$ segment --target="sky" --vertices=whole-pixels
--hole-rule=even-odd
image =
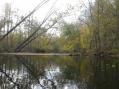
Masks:
[[[76,20],[78,17],[79,16],[80,16],[82,12],[80,8],[80,7],[83,8],[81,7],[85,8],[85,6],[88,6],[88,0],[49,0],[49,2],[48,2],[44,5],[37,11],[34,13],[34,16],[40,21],[42,21],[44,17],[45,17],[49,10],[52,6],[54,4],[55,2],[55,4],[54,8],[58,11],[62,12],[67,10],[67,8],[75,7],[73,8],[75,9],[72,14],[72,15],[66,17],[65,19],[67,22],[71,22]],[[37,6],[42,0],[0,0],[0,16],[2,16],[2,12],[4,11],[5,3],[10,3],[12,7],[11,7],[13,11],[16,10],[18,10],[21,15],[25,16]]]
[[[20,10],[21,11],[26,13],[30,11],[35,7],[39,4],[37,3],[39,3],[43,0],[0,0],[0,10],[1,10],[4,8],[4,4],[7,3],[11,3],[12,4],[12,8],[16,8]],[[48,0],[50,1],[43,6],[42,5],[42,9],[41,7],[38,12],[40,13],[41,11],[42,13],[43,14],[49,10],[49,9],[55,1],[58,1],[54,4],[57,4],[54,6],[60,10],[64,10],[68,7],[66,6],[70,4],[74,6],[76,3],[77,5],[78,0]]]
[[[34,13],[35,16],[39,18],[43,18],[43,16],[45,16],[47,12],[48,12],[51,7],[54,2],[55,4],[54,8],[55,8],[60,11],[64,11],[68,8],[70,7],[68,6],[78,6],[82,4],[83,1],[86,5],[86,2],[89,0],[48,0],[50,1],[43,6],[38,11]],[[37,6],[42,0],[0,0],[0,11],[1,13],[4,9],[5,2],[6,3],[11,3],[12,7],[12,8],[17,9],[18,9],[21,14],[22,12],[22,15],[24,15],[28,13],[33,10],[33,8]],[[77,13],[79,14],[82,12]],[[55,2],[56,1],[58,2]],[[71,18],[70,19],[71,21]]]

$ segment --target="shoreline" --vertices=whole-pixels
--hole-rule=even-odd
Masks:
[[[0,53],[0,55],[12,55],[25,56],[70,56],[72,54],[68,53]]]

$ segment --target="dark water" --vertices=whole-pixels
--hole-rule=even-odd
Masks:
[[[118,58],[104,57],[81,57],[77,56],[73,57],[67,56],[0,56],[0,89],[119,89],[119,60]]]

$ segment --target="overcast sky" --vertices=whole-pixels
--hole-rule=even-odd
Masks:
[[[38,18],[38,20],[42,20],[46,15],[49,10],[52,6],[55,1],[57,1],[55,4],[54,8],[56,8],[56,10],[60,11],[64,11],[71,6],[73,7],[74,5],[76,11],[75,11],[72,13],[76,15],[67,16],[69,17],[65,18],[66,20],[66,21],[70,22],[71,20],[71,22],[76,20],[81,13],[82,13],[80,8],[78,8],[82,6],[84,9],[86,5],[87,7],[88,5],[88,0],[48,0],[50,1],[41,7],[43,8],[40,8],[36,13],[35,11],[34,16]],[[12,10],[14,10],[18,9],[21,15],[25,15],[24,16],[34,9],[42,0],[0,0],[0,16],[2,16],[2,12],[4,11],[5,3],[10,3],[12,7]],[[91,2],[95,0],[90,0]]]
[[[12,8],[19,9],[19,10],[21,13],[23,15],[29,13],[32,9],[33,11],[33,8],[37,6],[42,0],[0,0],[0,12],[2,12],[4,7],[5,3],[11,3],[12,7]],[[60,11],[64,11],[70,6],[80,6],[82,4],[83,6],[82,2],[86,3],[84,4],[87,5],[87,1],[89,0],[57,0],[57,2],[55,4],[55,8],[58,8],[56,9]],[[56,0],[50,0],[50,1],[37,11],[35,14],[37,17],[41,18],[46,15],[46,14],[49,10],[52,5]],[[77,14],[80,14],[81,13],[79,10]]]

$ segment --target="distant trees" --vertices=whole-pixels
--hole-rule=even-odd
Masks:
[[[36,50],[48,50],[46,49],[52,50],[50,49],[54,47],[51,47],[52,42],[52,38],[55,38],[49,35],[47,32],[48,30],[53,28],[58,22],[62,17],[62,14],[58,14],[54,11],[52,10],[53,6],[50,10],[46,15],[46,17],[42,20],[44,21],[39,21],[32,15],[31,14],[37,9],[33,10],[30,14],[29,13],[26,17],[18,15],[18,12],[12,13],[11,5],[7,3],[5,6],[5,10],[4,15],[0,22],[0,33],[1,31],[0,38],[0,51],[5,51],[12,52],[17,51],[17,52],[21,51],[25,51],[36,52]],[[51,17],[52,14],[55,17]],[[29,19],[28,17],[29,15]],[[21,23],[22,21],[22,25]],[[17,29],[16,27],[17,25]],[[56,49],[55,47],[54,49]],[[38,7],[37,8],[38,10]],[[58,15],[55,15],[56,14]]]
[[[94,7],[92,9],[92,16],[93,20],[92,22],[88,21],[91,22],[88,24],[92,24],[91,27],[91,29],[93,33],[91,42],[92,48],[95,47],[101,49],[108,49],[119,48],[118,41],[118,27],[117,23],[118,23],[117,15],[118,17],[117,13],[116,8],[117,10],[117,5],[113,3],[114,2],[119,3],[115,0],[112,3],[110,0],[96,0]]]
[[[22,25],[17,28],[8,36],[2,41],[0,43],[0,50],[2,51],[8,49],[10,50],[8,51],[14,51],[15,47],[18,50],[28,51],[43,50],[48,50],[61,51],[78,52],[82,49],[86,49],[103,50],[108,49],[110,50],[115,49],[119,49],[119,23],[119,1],[117,0],[112,0],[114,1],[108,0],[97,0],[93,3],[90,2],[90,0],[89,1],[89,6],[84,8],[88,10],[89,11],[85,12],[86,16],[82,17],[85,19],[80,19],[75,22],[69,23],[65,21],[64,21],[63,17],[67,16],[67,13],[60,13],[52,16],[54,16],[54,17],[49,19],[47,18],[51,16],[50,15],[45,17],[44,22],[40,22],[32,16],[31,16],[26,20],[22,23]],[[2,37],[5,33],[9,31],[13,24],[17,24],[16,23],[13,18],[13,14],[14,14],[9,4],[6,4],[5,10],[3,18],[1,18],[0,23],[0,37]],[[47,30],[57,28],[60,32],[61,33],[59,37],[55,37],[51,35],[47,34]],[[18,22],[24,17],[22,16],[17,15],[17,12],[15,13],[17,17],[15,20]],[[58,22],[61,18],[62,20],[63,21]]]
[[[78,23],[74,23],[68,24],[70,23],[65,23],[61,26],[60,30],[61,28],[61,35],[59,39],[59,42],[61,42],[60,46],[62,47],[59,47],[63,49],[61,50],[68,50],[75,51],[79,51],[80,47],[80,35],[79,31],[80,33]]]
[[[119,47],[119,32],[118,34],[119,26],[119,18],[118,20],[119,14],[118,16],[119,1],[117,0],[112,0],[114,1],[108,0],[96,0],[94,4],[90,3],[90,0],[89,3],[88,14],[86,18],[83,22],[85,23],[83,24],[81,24],[79,23],[83,21],[81,19],[79,22],[75,23],[69,24],[71,23],[64,23],[61,28],[61,35],[60,39],[64,40],[64,42],[60,40],[60,41],[64,43],[62,43],[63,47],[65,43],[65,49],[67,46],[67,49],[73,50],[77,49],[78,46],[81,49],[85,48],[88,49],[94,49],[103,50],[108,49],[106,50],[118,49]],[[78,30],[75,30],[75,28],[78,28]],[[78,23],[78,25],[76,24]],[[74,46],[72,45],[76,45]],[[77,47],[76,46],[77,45]]]

